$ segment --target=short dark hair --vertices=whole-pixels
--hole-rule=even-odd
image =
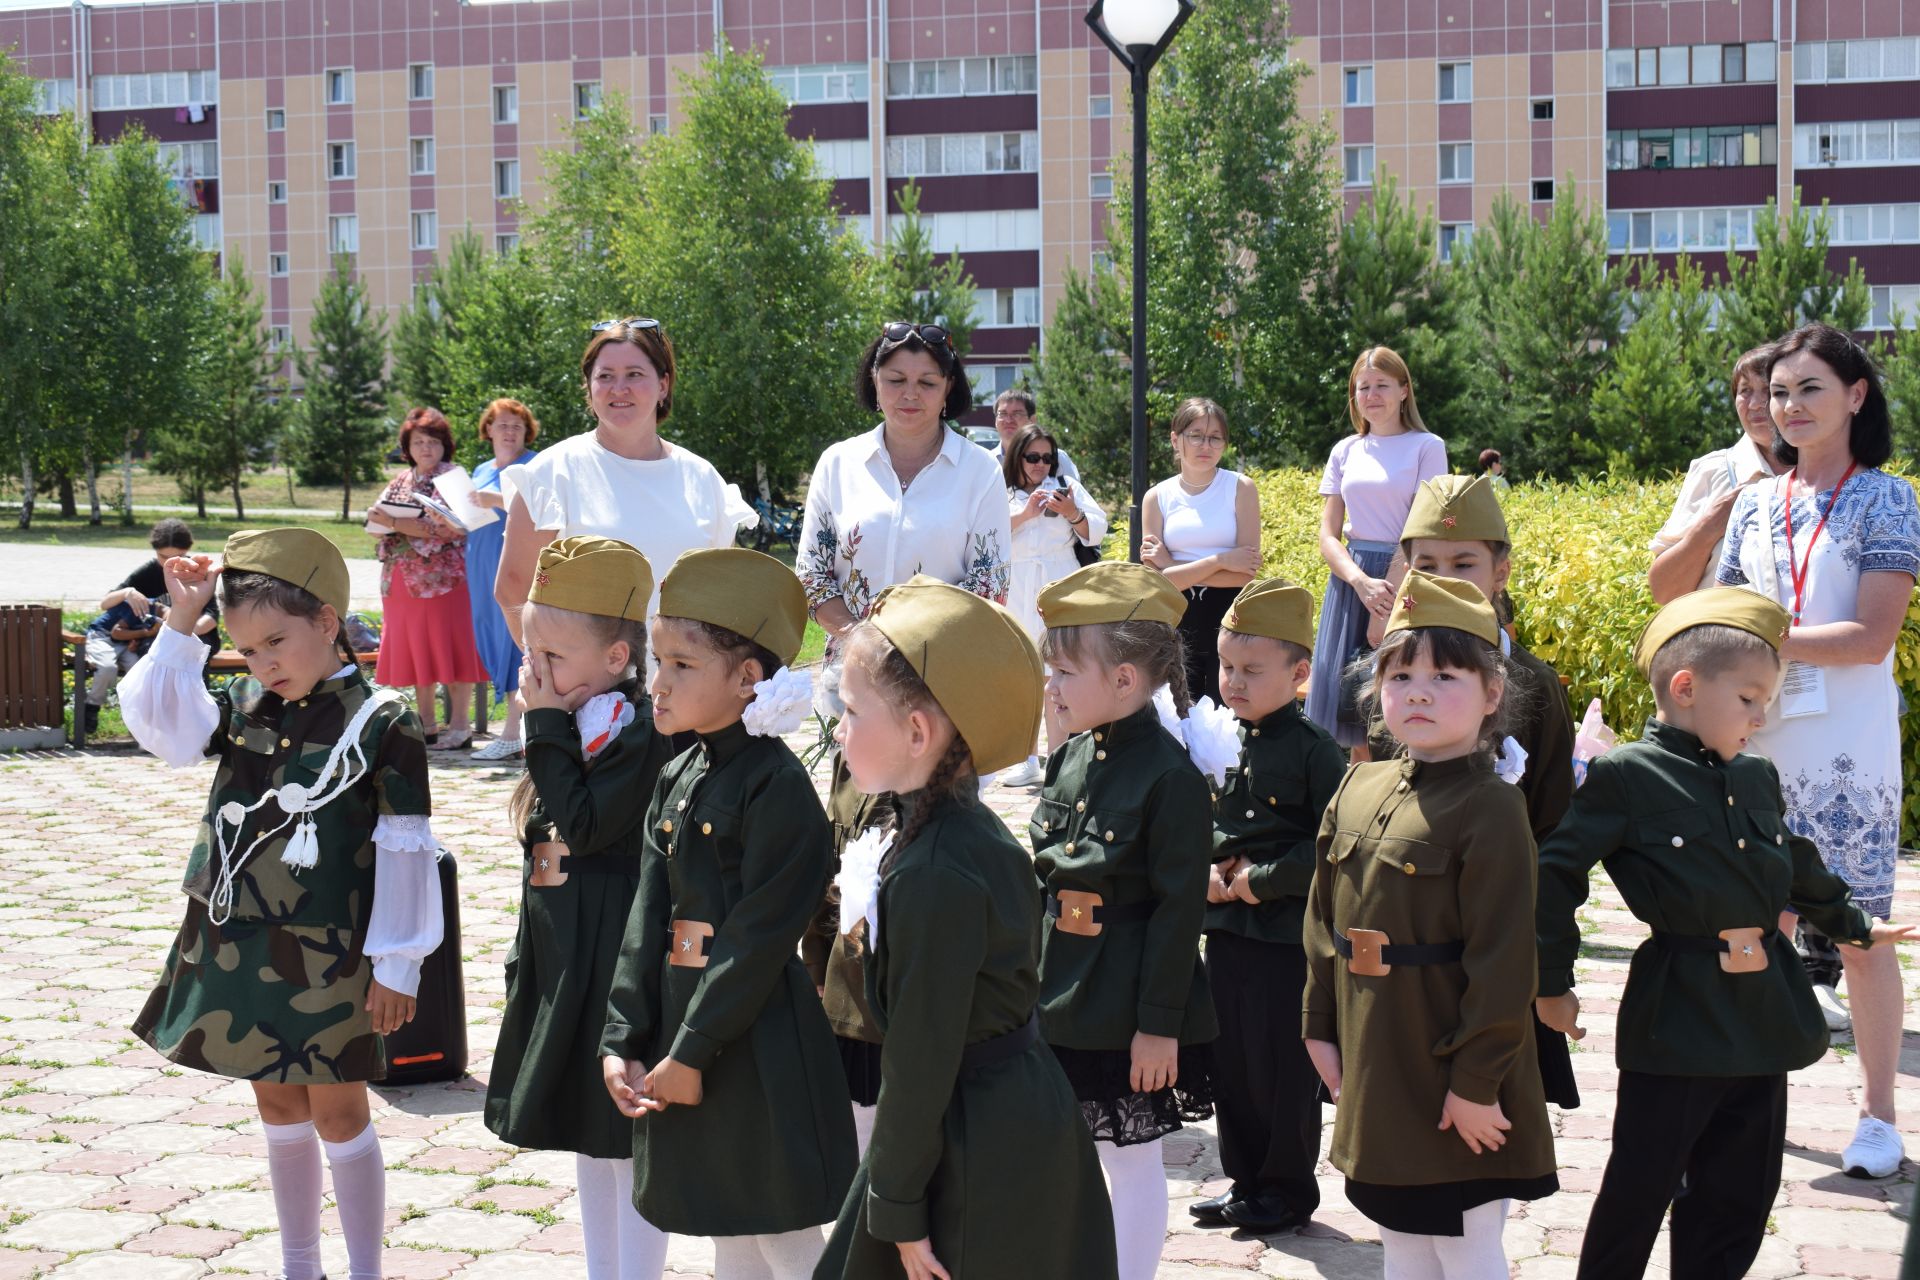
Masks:
[[[656,422],[664,422],[670,414],[672,394],[676,371],[676,363],[673,345],[662,327],[656,324],[644,327],[630,326],[623,320],[594,334],[584,350],[580,365],[583,389],[590,384],[597,359],[605,348],[616,343],[625,343],[635,346],[646,358],[666,387],[657,405]]]
[[[963,358],[951,343],[927,344],[916,330],[898,344],[889,344],[884,334],[877,335],[862,353],[856,377],[856,396],[861,407],[870,414],[879,412],[874,376],[885,360],[904,350],[925,352],[933,357],[950,384],[941,415],[943,421],[957,420],[973,408],[973,395]]]
[[[1382,706],[1380,694],[1381,678],[1394,668],[1411,665],[1424,651],[1436,667],[1476,671],[1486,681],[1501,680],[1503,687],[1500,703],[1492,713],[1484,718],[1476,751],[1489,751],[1517,724],[1522,722],[1531,700],[1520,668],[1480,637],[1456,628],[1437,626],[1390,631],[1377,649],[1355,658],[1348,669],[1364,681],[1363,703],[1369,724],[1381,720]]]
[[[1683,669],[1704,675],[1717,673],[1737,662],[1764,653],[1779,661],[1777,650],[1764,639],[1744,629],[1718,624],[1707,624],[1686,629],[1673,636],[1656,651],[1650,663],[1649,678],[1657,704],[1664,706],[1667,688],[1675,674]]]
[[[230,618],[240,607],[264,607],[309,621],[318,620],[327,604],[303,587],[266,573],[223,570],[219,578],[222,608]],[[344,662],[357,661],[346,636],[344,617],[340,617],[335,642]]]
[[[1488,448],[1481,451],[1478,460],[1478,469],[1483,474],[1491,465],[1503,463],[1503,457],[1498,449]]]
[[[1054,456],[1049,466],[1049,475],[1059,476],[1058,443],[1051,434],[1038,426],[1030,424],[1019,432],[1005,449],[1002,461],[1003,477],[1009,488],[1026,489],[1026,479],[1022,454],[1041,441],[1047,442],[1054,449]]]
[[[1893,446],[1890,413],[1878,370],[1867,352],[1846,333],[1825,323],[1812,323],[1794,330],[1772,347],[1766,365],[1767,378],[1784,358],[1805,350],[1829,366],[1847,387],[1864,380],[1867,384],[1867,394],[1851,423],[1849,441],[1851,455],[1859,465],[1876,469],[1891,457]],[[1777,459],[1790,465],[1797,464],[1798,451],[1784,440],[1776,424],[1772,451]]]
[[[170,517],[161,520],[154,524],[150,532],[149,539],[150,547],[156,551],[167,547],[191,548],[194,544],[194,538],[188,525],[182,519]]]
[[[1004,403],[1011,401],[1021,404],[1029,418],[1037,416],[1037,402],[1035,396],[1026,388],[1011,388],[1002,392],[995,398],[994,405],[996,410]]]

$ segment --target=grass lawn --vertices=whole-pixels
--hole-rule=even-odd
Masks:
[[[122,547],[148,551],[148,531],[165,513],[136,509],[132,526],[120,525],[117,511],[105,512],[101,526],[90,525],[84,515],[68,520],[57,515],[57,506],[37,505],[31,528],[24,530],[17,528],[17,506],[7,511],[0,523],[0,541],[17,544],[68,546]],[[376,543],[359,522],[349,523],[324,518],[316,511],[315,516],[298,522],[321,531],[349,558],[372,559]],[[196,548],[215,554],[230,534],[244,528],[258,528],[275,523],[270,519],[250,519],[243,524],[228,516],[201,521],[184,515],[196,538]]]

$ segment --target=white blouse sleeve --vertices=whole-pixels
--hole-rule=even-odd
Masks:
[[[1109,526],[1107,514],[1094,497],[1080,484],[1076,483],[1072,486],[1075,503],[1087,520],[1087,532],[1080,540],[1088,546],[1099,547],[1105,539]]]
[[[412,997],[417,993],[421,962],[442,944],[443,916],[439,878],[436,863],[440,848],[427,815],[380,815],[372,835],[375,846],[375,882],[372,915],[363,951],[373,960],[373,979],[399,994]]]
[[[131,733],[142,747],[172,767],[183,768],[203,760],[219,719],[218,705],[207,690],[201,673],[211,651],[202,640],[163,626],[146,656],[130,670],[119,686],[122,715]]]

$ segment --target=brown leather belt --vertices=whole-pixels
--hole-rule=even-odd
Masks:
[[[1159,904],[1152,900],[1116,905],[1105,904],[1100,894],[1087,891],[1062,890],[1046,898],[1046,914],[1056,921],[1056,930],[1074,935],[1090,937],[1100,936],[1105,924],[1147,920]]]
[[[708,965],[713,942],[714,926],[705,922],[675,919],[672,923],[672,942],[668,961],[673,966],[703,968]]]
[[[1769,947],[1776,930],[1763,927],[1742,927],[1723,930],[1714,938],[1654,931],[1653,938],[1657,946],[1673,951],[1716,955],[1723,971],[1736,974],[1766,971],[1769,966]]]
[[[1457,962],[1464,956],[1464,942],[1433,944],[1391,944],[1385,932],[1354,928],[1344,934],[1334,931],[1334,946],[1337,953],[1348,961],[1348,971],[1357,976],[1386,976],[1394,965],[1417,966]]]

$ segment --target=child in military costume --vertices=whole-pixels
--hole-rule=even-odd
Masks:
[[[1500,646],[1513,682],[1506,695],[1513,706],[1510,735],[1495,753],[1495,772],[1516,783],[1526,798],[1529,822],[1536,844],[1544,842],[1566,812],[1572,796],[1574,731],[1567,698],[1555,669],[1517,642],[1501,627]],[[1406,565],[1426,573],[1470,581],[1490,602],[1500,600],[1511,574],[1510,539],[1500,504],[1487,476],[1444,475],[1423,481],[1412,504],[1400,544]],[[1580,1105],[1567,1039],[1533,1019],[1536,1049],[1548,1102],[1569,1109]],[[1392,742],[1376,740],[1376,760],[1392,755]]]
[[[1184,728],[1189,709],[1178,623],[1187,600],[1160,572],[1137,564],[1103,561],[1049,585],[1040,593],[1048,698],[1070,740],[1053,753],[1029,829],[1046,910],[1041,949],[1041,1029],[1071,1081],[1110,1182],[1121,1280],[1152,1276],[1164,1244],[1167,1200],[1161,1138],[1212,1112],[1208,1044],[1217,1034],[1216,1017],[1198,952],[1211,870],[1212,793],[1206,780],[1152,704],[1165,685]]]
[[[175,1064],[252,1082],[264,1126],[286,1278],[320,1277],[321,1156],[326,1153],[353,1280],[380,1276],[385,1207],[384,1167],[365,1088],[387,1071],[382,1038],[412,1018],[421,961],[440,945],[442,924],[424,745],[417,718],[396,693],[371,689],[340,639],[350,580],[340,552],[315,530],[292,528],[235,533],[216,568],[207,556],[174,557],[164,566],[174,610],[150,653],[120,686],[128,726],[144,747],[177,768],[214,756],[218,770],[184,879],[190,903],[158,984],[132,1026],[135,1033]],[[250,674],[211,694],[201,674],[210,650],[190,629],[213,598],[217,581],[234,645],[247,659]]]
[[[601,1041],[605,1090],[633,1118],[634,1204],[648,1221],[669,1232],[714,1237],[718,1280],[753,1277],[799,1280],[811,1274],[824,1243],[820,1227],[840,1211],[857,1159],[845,1086],[829,1025],[796,950],[829,874],[830,832],[808,774],[779,734],[799,727],[811,702],[810,680],[786,669],[801,646],[806,619],[805,594],[790,568],[754,550],[712,549],[684,553],[661,584],[659,611],[652,624],[654,721],[665,732],[698,734],[698,742],[662,772],[647,813],[640,891],[628,923]]]
[[[543,547],[521,625],[527,645],[518,695],[524,707],[526,769],[509,808],[525,857],[517,937],[507,959],[506,998],[484,1110],[486,1127],[516,1147],[574,1152],[587,1266],[591,1280],[657,1277],[664,1268],[668,1237],[643,1219],[632,1204],[632,1126],[603,1088],[599,1043],[626,924],[639,881],[647,801],[672,752],[639,685],[646,662],[646,607],[654,586],[652,568],[639,550],[613,538],[576,536]]]
[[[1316,1176],[1322,1115],[1317,1079],[1293,1012],[1306,979],[1302,927],[1315,865],[1315,840],[1323,814],[1346,769],[1346,752],[1303,714],[1297,691],[1309,674],[1314,631],[1312,596],[1300,587],[1277,577],[1247,584],[1224,616],[1219,637],[1219,692],[1239,722],[1240,754],[1214,806],[1214,876],[1208,884],[1206,967],[1221,1026],[1212,1061],[1221,1161],[1232,1185],[1227,1192],[1188,1206],[1198,1221],[1270,1235],[1304,1225],[1320,1202]]]
[[[978,770],[1004,768],[1024,760],[1038,728],[1042,675],[1038,657],[1021,624],[999,606],[931,577],[919,576],[882,594],[869,618],[850,635],[842,689],[847,710],[837,729],[853,779],[864,793],[896,795],[903,821],[872,873],[842,882],[842,909],[867,924],[872,947],[865,969],[869,1004],[884,1034],[879,1099],[872,1138],[815,1279],[949,1276],[952,1280],[1115,1279],[1113,1227],[1095,1153],[1067,1080],[1038,1035],[1036,949],[1041,914],[1027,855],[978,799]]]
[[[1654,930],[1633,958],[1616,1028],[1619,1088],[1609,1161],[1586,1231],[1578,1273],[1585,1280],[1641,1276],[1671,1203],[1671,1273],[1677,1277],[1741,1277],[1758,1254],[1781,1175],[1788,1073],[1817,1061],[1827,1047],[1829,1033],[1791,939],[1776,930],[1782,909],[1790,906],[1832,938],[1856,946],[1909,937],[1912,927],[1872,923],[1810,841],[1789,831],[1774,764],[1742,750],[1765,720],[1779,677],[1778,649],[1790,616],[1778,603],[1742,587],[1697,591],[1668,603],[1650,622],[1636,648],[1636,664],[1653,685],[1657,709],[1644,737],[1595,759],[1568,815],[1541,851],[1538,914],[1540,1017],[1578,1038],[1573,972],[1580,939],[1575,913],[1587,897],[1590,869],[1602,862],[1633,913]]]
[[[1302,1034],[1337,1108],[1331,1155],[1354,1206],[1380,1226],[1388,1275],[1416,1280],[1476,1280],[1508,1274],[1501,1236],[1508,1200],[1544,1197],[1557,1189],[1553,1143],[1529,1023],[1536,973],[1524,922],[1533,903],[1536,853],[1521,792],[1493,772],[1493,747],[1505,732],[1502,701],[1507,677],[1494,610],[1475,585],[1409,571],[1372,664],[1370,701],[1403,752],[1401,759],[1361,764],[1348,772],[1324,818],[1304,936],[1308,960]]]

